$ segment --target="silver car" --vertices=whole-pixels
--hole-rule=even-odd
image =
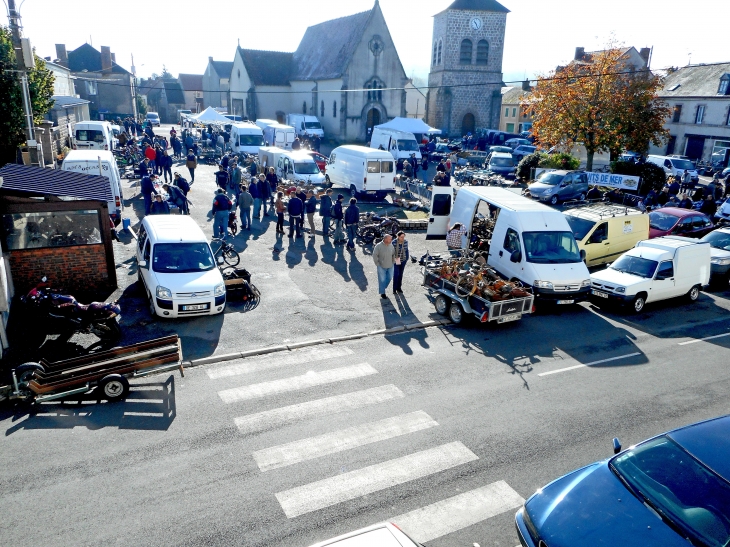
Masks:
[[[559,170],[555,171],[547,171],[540,174],[535,182],[527,187],[531,196],[540,201],[556,205],[563,201],[576,199],[581,201],[585,199],[589,188],[587,174],[582,171],[572,171]]]

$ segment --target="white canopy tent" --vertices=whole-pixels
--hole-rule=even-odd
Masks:
[[[383,129],[389,129],[413,133],[416,134],[440,134],[441,130],[433,128],[421,120],[414,118],[409,118],[397,117],[376,127]]]
[[[205,123],[231,123],[231,120],[227,118],[221,114],[211,107],[207,107],[204,111],[197,115],[191,117],[194,121]]]

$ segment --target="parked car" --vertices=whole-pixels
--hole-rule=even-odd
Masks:
[[[310,155],[314,160],[321,172],[325,173],[326,166],[328,161],[328,157],[318,152],[311,150],[304,150],[304,152]]]
[[[516,164],[526,156],[532,154],[536,151],[537,147],[533,145],[519,145],[513,150],[512,155]]]
[[[558,170],[554,171],[541,173],[533,184],[529,185],[528,189],[530,196],[544,202],[548,202],[552,205],[557,205],[563,201],[573,199],[585,200],[589,185],[586,173],[581,171],[573,171]]]
[[[721,286],[727,286],[730,281],[730,228],[726,227],[717,229],[704,236],[700,241],[709,243],[711,247],[711,282]]]
[[[313,545],[310,547],[324,547],[328,546],[339,547],[422,547],[421,545],[412,539],[395,525],[391,523],[382,523],[363,528]]]
[[[503,176],[504,177],[514,178],[514,174],[516,170],[515,163],[511,154],[507,153],[496,152],[490,154],[487,166],[488,170],[492,172]]]
[[[160,118],[158,113],[156,112],[148,112],[146,116],[145,121],[149,123],[152,126],[160,126]]]
[[[504,144],[509,147],[513,149],[514,149],[518,146],[523,145],[531,145],[532,143],[528,139],[522,138],[513,138],[506,140]]]
[[[489,147],[488,152],[491,153],[498,152],[507,153],[511,154],[513,150],[512,149],[511,147],[507,146],[494,145]]]
[[[649,213],[650,223],[650,230],[649,237],[654,238],[669,235],[679,235],[687,237],[701,238],[712,230],[714,226],[712,220],[705,214],[698,211],[671,207],[665,207]]]

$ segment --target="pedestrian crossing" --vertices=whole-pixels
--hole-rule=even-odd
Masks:
[[[354,360],[355,351],[345,345],[297,350],[209,368],[206,372],[211,381],[227,380],[227,385],[239,379],[243,385],[217,390],[219,400],[234,410],[237,404],[267,400],[283,394],[303,393],[317,387],[337,392],[336,394],[233,417],[240,434],[248,436],[327,416],[333,416],[406,399],[406,395],[396,385],[387,384],[365,389],[353,389],[353,382],[378,377],[379,371],[366,362],[343,366],[323,364],[330,361],[341,365]],[[374,458],[375,463],[310,482],[304,479],[298,484],[284,484],[271,493],[287,518],[293,519],[347,502],[348,512],[358,499],[477,461],[479,457],[459,440],[446,438],[432,446],[384,461]],[[399,439],[404,447],[412,446],[408,436],[420,431],[440,429],[438,422],[424,410],[415,410],[327,431],[252,451],[251,456],[261,473],[290,468],[350,451],[364,450],[376,456],[379,452],[378,444]],[[504,481],[498,481],[481,487],[449,497],[450,491],[443,500],[388,519],[400,526],[419,542],[431,541],[519,507],[524,499]],[[287,367],[295,368],[316,363],[317,369],[294,375],[286,374]],[[256,373],[283,377],[260,382],[245,381]]]

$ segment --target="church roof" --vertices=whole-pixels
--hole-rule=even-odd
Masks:
[[[245,49],[239,48],[247,72],[253,84],[257,86],[284,86],[289,85],[289,78],[291,71],[293,53],[272,51]]]
[[[495,0],[455,0],[446,10],[462,10],[485,11],[509,13],[508,9]]]
[[[338,78],[345,72],[360,40],[373,10],[364,12],[327,21],[314,26],[308,27],[302,40],[293,56],[291,80],[317,80]]]

